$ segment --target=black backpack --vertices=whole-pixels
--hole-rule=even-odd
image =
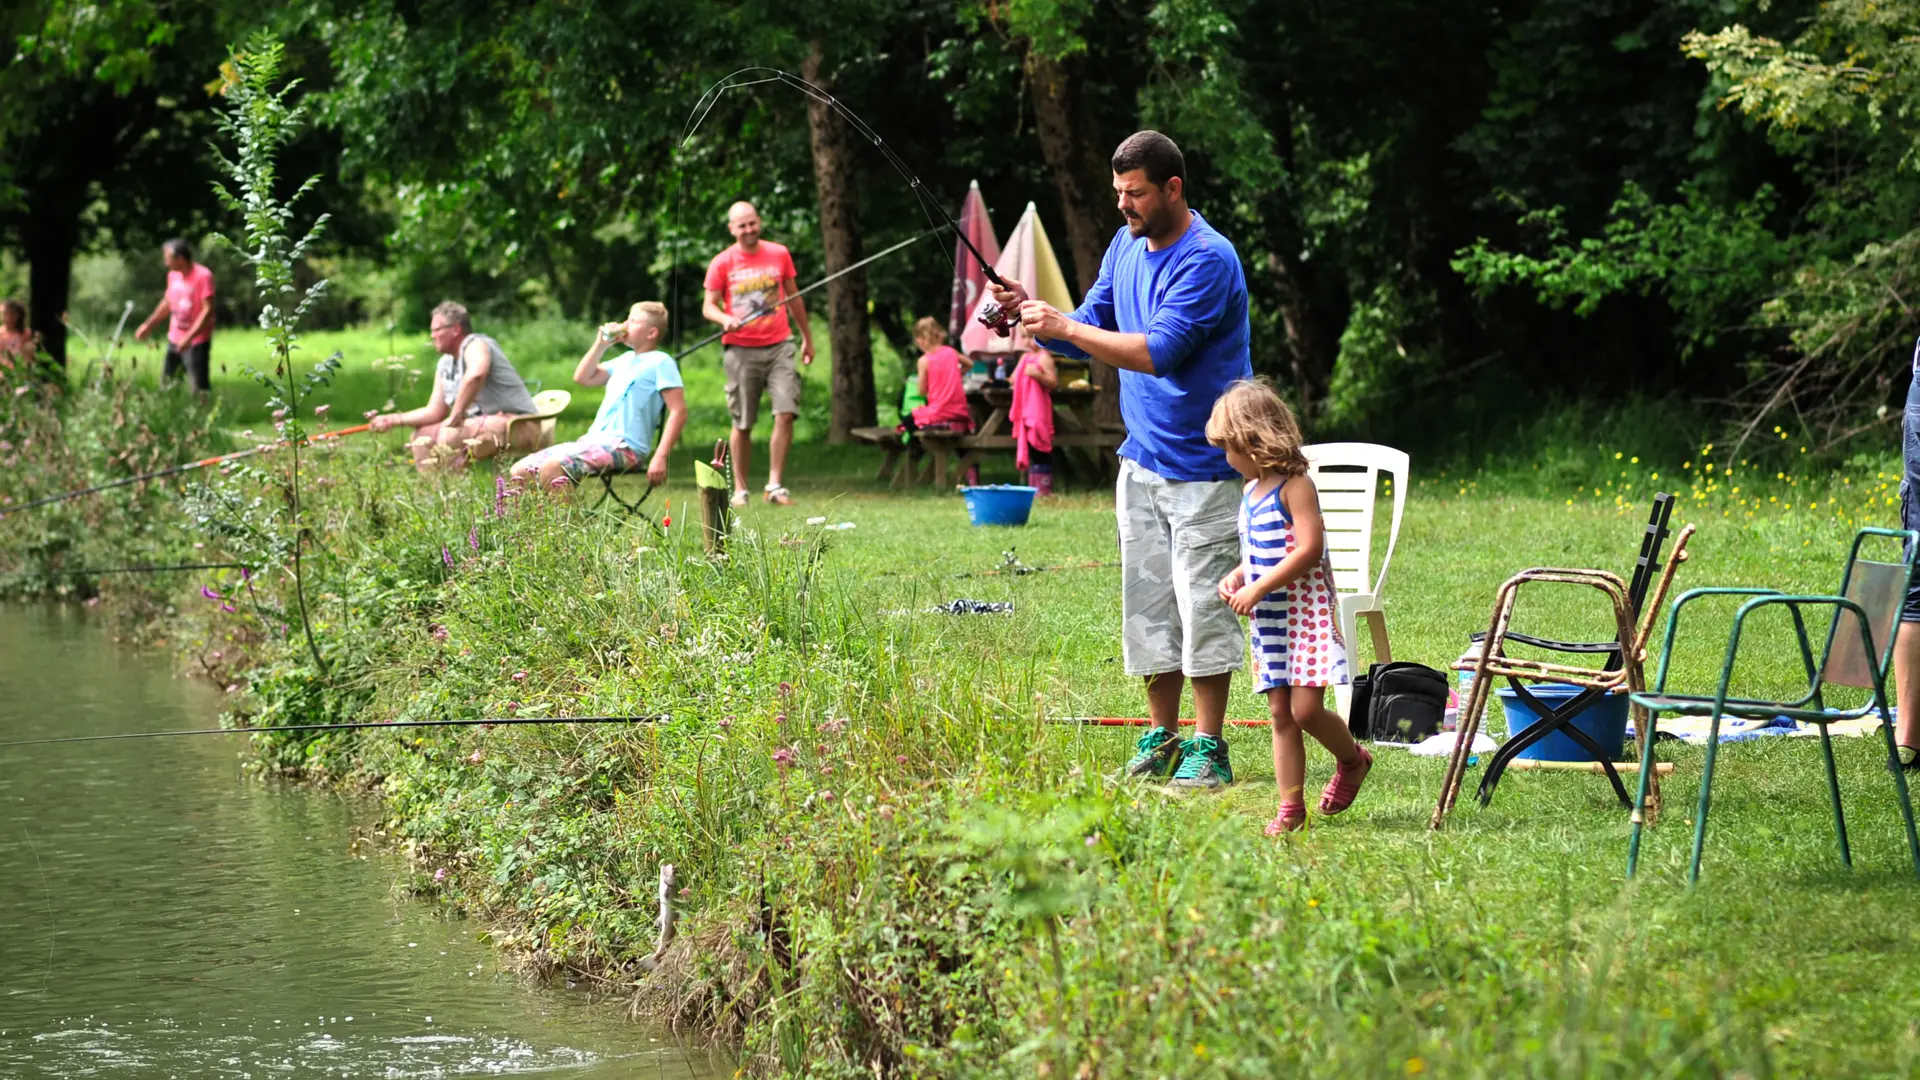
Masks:
[[[1440,732],[1449,693],[1448,679],[1444,673],[1421,664],[1408,662],[1373,664],[1366,674],[1354,680],[1349,728],[1357,739],[1417,742]]]

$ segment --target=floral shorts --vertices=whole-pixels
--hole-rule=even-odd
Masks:
[[[585,477],[638,471],[642,468],[641,457],[624,440],[612,439],[604,441],[588,438],[554,445],[529,455],[515,464],[513,473],[531,475],[550,462],[557,462],[568,480],[576,484]]]

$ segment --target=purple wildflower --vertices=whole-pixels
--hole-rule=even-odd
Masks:
[[[835,794],[830,790],[820,793],[820,798],[823,803],[829,803],[835,799]]]
[[[236,613],[236,608],[230,603],[223,603],[220,606],[222,611],[229,614]]]
[[[470,529],[467,540],[470,549],[477,553],[480,549],[480,542],[476,525]]]
[[[314,411],[315,417],[324,417],[330,409],[330,404],[323,404],[315,407]]]
[[[447,628],[442,625],[436,624],[431,625],[430,635],[434,640],[443,641],[447,639],[449,635]]]
[[[447,870],[443,867],[436,870],[433,880],[436,885],[444,881],[447,875]]]
[[[795,752],[790,748],[783,747],[775,750],[773,754],[773,760],[783,771],[793,765],[795,760]]]
[[[516,670],[511,676],[511,680],[518,682],[524,681],[528,677],[528,672],[524,670]]]
[[[783,699],[789,698],[793,692],[793,688],[789,682],[783,681],[778,684],[777,690],[779,695]]]
[[[731,715],[722,718],[719,722],[719,727],[726,730],[732,726],[734,719]]]
[[[455,568],[455,563],[449,549],[443,544],[442,552],[443,562],[450,572]]]
[[[240,568],[243,581],[250,582],[252,577],[251,568],[244,566],[240,567]]]
[[[203,598],[213,601],[221,601],[225,598],[209,586],[204,585],[200,587],[200,592]]]
[[[820,767],[820,772],[824,775],[830,775],[833,771],[833,766],[829,763],[823,763]]]
[[[494,512],[497,518],[505,516],[505,501],[508,496],[506,483],[504,478],[496,475],[495,480],[495,489]]]

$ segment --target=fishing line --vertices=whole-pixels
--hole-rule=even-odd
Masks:
[[[741,327],[771,315],[800,297],[819,288],[844,275],[867,265],[928,237],[937,235],[945,226],[937,226],[823,277],[772,305],[759,309],[742,321]],[[733,331],[725,330],[714,332],[674,355],[673,359],[677,362],[692,353],[721,338],[725,334],[738,331],[738,326]]]
[[[980,265],[986,277],[995,284],[1004,287],[1005,282],[947,212],[942,204],[927,191],[924,184],[872,127],[825,89],[783,70],[756,66],[741,69],[719,80],[702,95],[683,134],[680,147],[685,147],[727,90],[777,82],[783,83],[838,112],[857,133],[869,140],[903,178],[907,180],[930,225],[938,226],[942,222],[955,232]],[[741,80],[746,75],[762,76],[751,79]]]
[[[31,509],[133,484],[159,479],[211,466],[232,462],[273,449],[291,445],[283,439],[242,450],[181,464],[156,471],[115,480],[85,488],[45,497],[11,507],[0,507],[0,518]],[[371,424],[362,424],[351,427],[309,436],[303,441],[303,445],[310,445],[370,430]]]
[[[0,743],[0,749],[29,746],[202,735],[265,734],[284,732],[326,732],[376,729],[529,725],[645,724],[670,722],[671,713],[633,716],[521,717],[456,720],[429,720],[290,725],[136,732],[9,741]]]

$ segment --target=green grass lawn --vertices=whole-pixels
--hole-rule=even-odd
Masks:
[[[1440,833],[1427,830],[1444,762],[1387,751],[1352,811],[1274,843],[1259,834],[1276,802],[1265,732],[1230,728],[1238,783],[1211,798],[1101,782],[1127,757],[1133,732],[1058,726],[1049,717],[1140,714],[1143,695],[1119,664],[1117,558],[1111,494],[1080,489],[1037,508],[1024,529],[972,529],[954,493],[877,491],[871,451],[804,444],[796,449],[793,507],[747,509],[729,566],[697,559],[688,461],[724,431],[716,354],[685,364],[695,410],[673,480],[648,508],[674,517],[669,538],[632,520],[529,500],[493,518],[491,477],[423,482],[405,464],[399,435],[321,451],[314,491],[327,557],[317,560],[319,631],[350,675],[332,689],[355,717],[663,710],[692,721],[649,731],[521,730],[351,744],[357,764],[385,777],[392,827],[422,865],[422,886],[498,919],[503,938],[553,964],[604,969],[650,949],[650,876],[661,859],[679,862],[691,882],[681,974],[727,987],[734,1005],[712,1006],[696,992],[653,1007],[740,1037],[756,1069],[797,1073],[810,1052],[857,1067],[888,1031],[908,1032],[928,1073],[1029,1073],[1092,1060],[1099,1075],[1274,1075],[1291,1067],[1356,1067],[1363,1075],[1911,1075],[1920,1061],[1920,899],[1886,768],[1874,738],[1837,740],[1857,870],[1838,866],[1816,740],[1777,738],[1726,746],[1721,755],[1703,882],[1684,885],[1702,750],[1667,744],[1666,813],[1648,836],[1637,881],[1624,880],[1628,820],[1601,777],[1509,774],[1490,807],[1463,801]],[[1687,462],[1641,463],[1628,445],[1593,452],[1579,482],[1518,462],[1465,476],[1417,467],[1384,593],[1395,656],[1444,668],[1485,627],[1496,587],[1514,571],[1536,565],[1630,569],[1647,501],[1655,489],[1682,496],[1673,523],[1700,526],[1675,588],[1732,584],[1830,592],[1856,525],[1895,523],[1894,482],[1883,460],[1832,472],[1768,471],[1706,448]],[[316,715],[297,645],[262,643],[249,706],[262,721]],[[1602,638],[1607,623],[1598,593],[1540,592],[1522,605],[1519,628],[1562,638]],[[788,995],[748,976],[772,962],[752,949],[768,895],[789,906],[802,981]],[[1794,681],[1785,623],[1764,625],[1738,675],[1748,693],[1789,691]],[[1717,667],[1725,622],[1705,617],[1675,651],[1677,683],[1701,689]],[[385,378],[351,354],[334,415],[378,406]],[[508,342],[536,379],[564,381],[575,358]],[[887,985],[898,1014],[848,1016],[849,987]],[[957,617],[927,611],[954,597],[1013,601],[1013,614]],[[206,613],[179,640],[210,650],[237,629]],[[228,372],[219,392],[236,427],[259,408]],[[811,372],[805,433],[820,431],[824,365]],[[1024,565],[1075,567],[1019,576],[986,574],[1011,550]],[[1261,718],[1266,705],[1238,684],[1230,715]],[[314,336],[313,349],[376,344],[369,335]],[[1309,747],[1309,796],[1331,771],[1325,754]],[[585,426],[595,395],[578,395],[568,424]],[[452,867],[447,886],[424,884],[430,866]],[[806,764],[789,770],[771,755],[789,746]]]

